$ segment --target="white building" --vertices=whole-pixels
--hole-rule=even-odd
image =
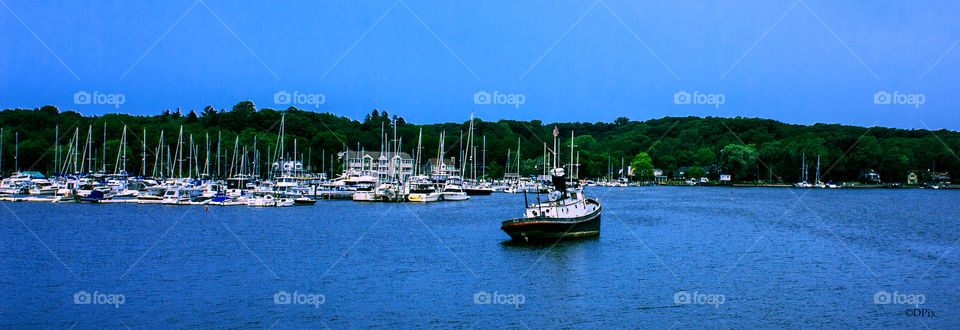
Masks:
[[[382,180],[396,178],[401,180],[405,179],[413,174],[413,159],[408,153],[380,152],[362,151],[364,152],[350,151],[338,153],[339,159],[344,162],[346,171],[365,175],[374,176]]]

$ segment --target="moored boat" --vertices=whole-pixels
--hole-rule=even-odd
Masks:
[[[600,230],[602,208],[598,200],[585,198],[581,188],[567,188],[563,176],[563,169],[557,168],[552,171],[554,183],[554,190],[550,192],[548,201],[535,203],[526,207],[524,217],[509,220],[502,222],[501,229],[505,232],[514,240],[526,242],[548,240],[556,240],[568,238],[589,237],[599,236]]]

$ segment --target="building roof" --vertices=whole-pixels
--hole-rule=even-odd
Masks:
[[[346,155],[351,159],[367,157],[368,156],[374,159],[378,159],[383,156],[388,159],[391,159],[398,155],[403,159],[413,159],[408,153],[402,152],[397,153],[393,152],[386,152],[366,151],[360,152],[351,150],[347,150]],[[339,156],[342,160],[345,153],[340,151]]]

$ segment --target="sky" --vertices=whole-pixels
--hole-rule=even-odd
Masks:
[[[48,104],[87,115],[110,113],[156,115],[167,109],[200,110],[209,105],[222,110],[249,99],[260,108],[284,109],[292,105],[305,110],[333,113],[360,120],[375,107],[417,123],[464,122],[472,112],[486,120],[508,119],[553,121],[609,122],[621,116],[636,120],[676,116],[763,117],[796,124],[835,123],[854,125],[960,130],[957,83],[960,66],[960,1],[826,1],[822,0],[626,1],[614,0],[552,1],[430,1],[419,0],[321,1],[243,1],[239,0],[87,1],[1,0],[0,15],[0,108],[35,108]]]

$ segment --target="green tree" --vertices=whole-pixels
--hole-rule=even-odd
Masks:
[[[694,155],[694,157],[696,164],[701,166],[712,165],[716,160],[716,155],[708,148],[699,148]]]
[[[642,152],[634,156],[631,162],[632,171],[631,175],[636,178],[641,179],[647,179],[652,177],[654,168],[652,159],[646,152]]]
[[[756,167],[759,154],[753,146],[748,146],[736,144],[730,144],[725,146],[721,152],[719,165],[726,170],[726,172],[732,175],[734,180],[740,181],[744,181],[748,178],[753,176],[757,169]]]
[[[707,175],[706,171],[703,168],[694,166],[695,167],[690,167],[684,174],[685,177],[689,179],[691,178],[694,179],[698,179]]]

